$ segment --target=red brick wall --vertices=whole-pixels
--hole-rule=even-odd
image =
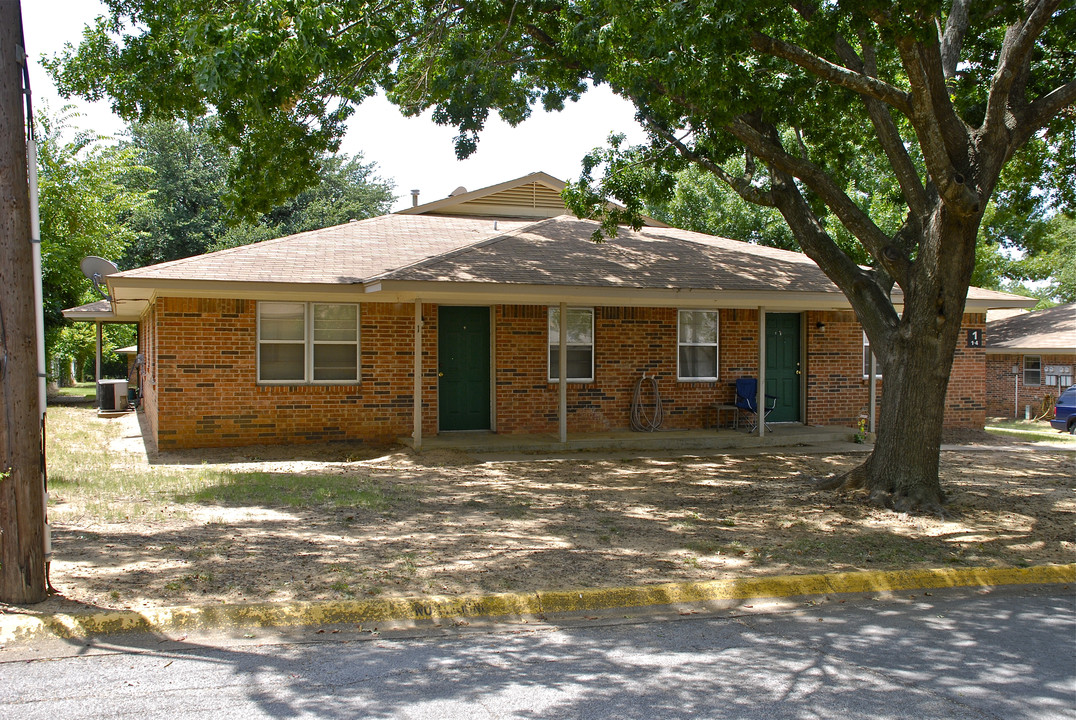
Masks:
[[[869,415],[869,380],[863,376],[862,347],[862,329],[852,311],[834,312],[813,312],[807,314],[807,364],[808,368],[807,405],[808,424],[857,426],[860,418]],[[983,348],[965,348],[966,330],[985,328],[985,315],[968,313],[964,315],[961,334],[955,353],[946,400],[945,425],[956,428],[982,428],[985,423],[985,354]],[[880,378],[877,383],[879,408],[884,384]],[[825,323],[824,331],[817,328],[817,322]]]
[[[754,373],[757,366],[757,311],[721,310],[719,318],[719,378],[717,382],[678,382],[677,377],[677,310],[673,308],[637,308],[595,307],[595,380],[590,383],[568,383],[568,432],[586,432],[627,429],[630,425],[630,408],[636,382],[645,374],[656,378],[663,405],[665,429],[698,428],[715,424],[713,403],[732,403],[735,394],[731,385],[738,376]],[[496,407],[499,433],[548,433],[558,431],[559,384],[548,382],[548,338],[546,306],[507,306],[496,307]],[[651,385],[644,384],[643,403],[651,402]]]
[[[1057,387],[1044,385],[1024,385],[1024,354],[987,354],[986,359],[986,390],[987,404],[986,411],[988,415],[1008,418],[1025,416],[1025,410],[1028,405],[1033,418],[1039,414],[1045,397],[1049,396],[1055,400],[1059,393]],[[1068,354],[1047,355],[1040,355],[1040,368],[1050,365],[1076,366],[1076,355]],[[1045,374],[1044,369],[1039,377],[1045,383]],[[1012,370],[1014,365],[1018,369],[1014,376]]]
[[[363,303],[360,315],[360,360],[362,383],[355,385],[258,385],[256,381],[256,327],[255,302],[242,300],[160,298],[157,303],[156,407],[159,421],[157,436],[161,449],[270,443],[345,440],[391,441],[412,431],[413,304]],[[432,361],[423,376],[436,377]]]
[[[161,449],[330,440],[393,441],[412,432],[414,304],[362,303],[361,311],[360,361],[362,382],[357,385],[258,385],[256,381],[256,302],[242,300],[161,298],[143,318],[143,343],[146,360],[143,383],[146,410]],[[719,377],[717,382],[677,382],[677,309],[597,307],[595,311],[595,381],[568,385],[569,432],[628,429],[633,389],[643,372],[657,379],[665,410],[664,428],[707,428],[715,423],[713,404],[733,402],[735,378],[757,375],[758,311],[726,308],[719,315]],[[510,305],[494,307],[494,425],[499,433],[554,433],[557,429],[558,387],[547,381],[547,307]],[[868,391],[861,367],[861,331],[851,312],[809,313],[805,316],[807,424],[855,426],[866,410]],[[955,360],[947,423],[960,426],[984,425],[983,352],[960,349]],[[437,433],[437,314],[435,305],[423,305],[423,433]],[[982,315],[965,317],[968,327],[982,327]]]
[[[807,425],[830,425],[857,426],[860,416],[868,414],[869,396],[869,384],[862,376],[862,330],[854,314],[849,312],[811,312],[807,314],[807,348],[806,359]],[[817,328],[819,322],[824,323],[824,329]]]
[[[971,329],[980,330],[980,338],[985,334],[985,314],[981,313],[976,314],[966,313],[963,318],[962,328],[956,346],[946,399],[945,426],[956,428],[984,428],[986,420],[985,348],[971,348],[967,347],[967,331]]]

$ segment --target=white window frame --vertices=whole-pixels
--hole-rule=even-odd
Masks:
[[[1026,387],[1038,387],[1042,385],[1043,376],[1041,355],[1025,355],[1023,358],[1023,385]],[[1036,373],[1038,377],[1037,382],[1028,382],[1028,371]],[[1028,368],[1028,361],[1029,359],[1035,359],[1036,368]]]
[[[361,306],[357,303],[306,302],[286,301],[259,301],[257,305],[256,320],[256,369],[257,383],[263,385],[356,385],[361,383]],[[303,355],[304,363],[302,379],[263,379],[261,367],[261,345],[268,344],[298,345],[300,340],[267,340],[262,338],[262,308],[275,304],[286,305],[303,305],[304,311]],[[356,307],[355,340],[340,341],[314,340],[314,307],[322,305],[343,305]],[[314,379],[314,349],[316,345],[354,345],[356,354],[356,374],[354,378],[319,380]]]
[[[719,311],[715,309],[682,309],[678,310],[676,355],[677,359],[677,375],[678,381],[687,382],[714,382],[718,381],[720,362],[719,358],[720,328]],[[688,343],[681,340],[680,327],[684,313],[705,313],[713,315],[715,338],[714,343]],[[710,376],[684,376],[680,365],[681,347],[714,347],[714,374]]]
[[[566,307],[567,314],[574,312],[584,312],[589,314],[590,324],[590,343],[569,343],[568,348],[590,347],[590,369],[589,376],[584,378],[566,376],[567,383],[594,383],[595,371],[595,313],[593,307]],[[555,313],[559,314],[559,306],[549,306],[547,310],[547,382],[559,384],[559,377],[552,377],[552,353],[555,351],[559,352],[559,335],[554,338],[551,331],[552,319]]]

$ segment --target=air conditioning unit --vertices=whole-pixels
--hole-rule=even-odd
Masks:
[[[99,411],[106,412],[116,411],[120,412],[128,410],[128,399],[127,395],[128,381],[124,379],[103,379],[98,382],[97,392],[99,403]]]

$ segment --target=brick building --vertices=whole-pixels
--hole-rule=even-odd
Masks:
[[[377,218],[110,275],[107,320],[138,321],[142,403],[159,448],[173,448],[338,440],[385,442],[455,431],[561,434],[628,428],[633,386],[644,376],[657,379],[667,429],[713,426],[716,405],[733,403],[735,379],[756,376],[779,402],[771,421],[853,427],[870,411],[869,348],[846,299],[810,259],[801,254],[666,227],[656,222],[596,245],[591,239],[597,224],[566,215],[559,193],[564,184],[540,172]],[[973,343],[957,351],[945,420],[951,426],[980,427],[985,423],[984,350]],[[1027,306],[1026,298],[972,288],[963,322],[969,331],[983,332],[987,308]]]
[[[1064,389],[1073,384],[1076,367],[1076,304],[1070,304],[1012,316],[989,322],[985,328],[987,415],[1002,417],[1036,417],[1051,410],[1056,399]]]

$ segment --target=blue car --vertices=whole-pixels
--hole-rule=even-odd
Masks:
[[[1051,426],[1060,431],[1066,431],[1076,435],[1076,385],[1073,385],[1064,391],[1057,400],[1054,417],[1050,422]]]

